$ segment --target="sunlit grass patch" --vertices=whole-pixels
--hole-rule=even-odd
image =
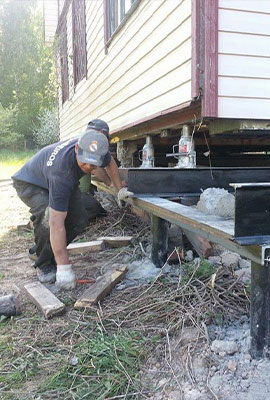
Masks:
[[[29,160],[35,153],[34,151],[27,151],[13,152],[9,150],[0,150],[0,179],[9,179],[15,172],[21,168],[21,166],[25,164],[25,162]]]

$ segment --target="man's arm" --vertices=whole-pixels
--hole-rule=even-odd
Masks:
[[[105,168],[113,184],[113,185],[117,192],[119,192],[119,191],[123,186],[120,176],[119,172],[118,167],[112,156],[111,159],[111,160],[108,166]]]
[[[67,212],[62,212],[49,208],[50,239],[51,244],[57,265],[56,280],[56,285],[60,288],[69,290],[75,288],[76,284],[76,278],[74,273],[72,269],[72,266],[69,262],[67,247],[66,237],[65,220]]]
[[[111,180],[107,173],[105,169],[101,167],[97,167],[96,169],[91,172],[97,177],[95,178],[97,178],[103,182],[107,185],[110,186],[111,184]]]
[[[57,211],[49,207],[49,214],[50,236],[51,246],[54,254],[57,265],[69,264],[68,252],[66,246],[67,248],[66,238],[65,219],[68,212],[63,212]]]

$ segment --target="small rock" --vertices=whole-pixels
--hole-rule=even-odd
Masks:
[[[230,360],[227,365],[227,367],[230,371],[235,372],[237,368],[237,363],[235,361],[231,360]]]
[[[75,356],[74,356],[70,358],[69,359],[68,361],[70,365],[75,366],[79,363],[77,362],[79,362],[77,357]]]
[[[217,354],[221,355],[222,352],[226,352],[224,353],[227,354],[231,355],[237,352],[238,350],[238,348],[236,342],[232,341],[227,341],[217,340],[212,341],[211,350]]]
[[[239,279],[243,282],[251,281],[251,267],[247,267],[249,268],[238,269],[240,270],[234,271],[235,276],[238,277],[240,276],[241,278]]]
[[[239,268],[251,268],[251,261],[249,260],[245,260],[247,259],[240,258],[239,263]]]
[[[189,250],[186,252],[185,261],[189,262],[193,261],[194,257],[193,255],[193,251],[191,250]]]
[[[220,265],[221,263],[221,257],[219,256],[210,256],[209,255],[208,260],[211,265]]]
[[[234,268],[238,267],[240,258],[239,254],[228,251],[226,251],[221,254],[221,261],[224,266],[228,268],[230,268],[228,267]]]

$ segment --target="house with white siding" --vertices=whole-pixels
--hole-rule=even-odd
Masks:
[[[270,1],[266,0],[66,0],[60,4],[60,0],[43,0],[56,5],[58,20],[55,38],[58,44],[60,134],[62,139],[69,138],[84,130],[91,118],[100,118],[106,120],[110,127],[113,142],[117,142],[120,148],[135,141],[141,149],[146,135],[150,135],[156,145],[168,149],[180,134],[183,124],[196,128],[195,144],[204,151],[206,147],[204,137],[208,138],[207,146],[211,145],[215,148],[230,146],[239,149],[258,148],[258,135],[264,135],[260,142],[262,150],[269,148],[270,108]],[[224,136],[231,133],[235,135],[224,142]],[[249,142],[242,142],[248,138]]]

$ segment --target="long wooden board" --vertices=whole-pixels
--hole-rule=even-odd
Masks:
[[[104,241],[105,245],[109,247],[116,247],[116,248],[120,247],[127,246],[130,244],[133,237],[131,236],[122,236],[117,237],[101,237],[96,240],[99,240]]]
[[[97,280],[97,282],[84,292],[80,298],[76,302],[74,305],[74,309],[78,309],[90,307],[95,304],[102,300],[115,286],[123,277],[127,270],[128,269],[126,265],[118,265],[107,272]]]
[[[44,314],[46,318],[50,318],[63,312],[65,308],[65,306],[52,292],[39,282],[30,282],[32,283],[25,284],[24,287],[27,295],[34,303],[38,308]]]
[[[102,240],[95,240],[97,241],[82,242],[74,243],[70,243],[67,247],[67,249],[70,254],[74,254],[86,252],[95,252],[99,251],[104,250],[105,246],[104,241]]]

